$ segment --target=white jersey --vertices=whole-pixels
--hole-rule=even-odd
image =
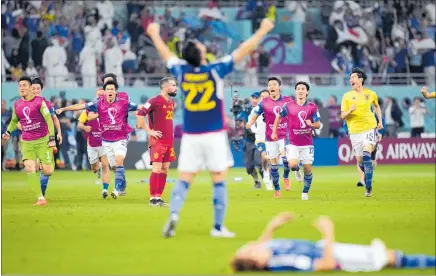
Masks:
[[[266,138],[266,124],[264,121],[264,114],[261,114],[256,120],[254,124],[250,128],[253,133],[255,133],[256,143],[261,142],[265,142]],[[250,117],[254,115],[255,113],[253,108],[250,114]]]

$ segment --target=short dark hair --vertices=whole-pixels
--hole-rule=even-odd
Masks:
[[[117,81],[117,76],[115,74],[111,73],[107,73],[103,75],[101,80],[103,83],[105,79],[110,77],[111,78],[115,81]]]
[[[306,86],[307,91],[311,90],[310,89],[310,87],[308,83],[303,81],[300,81],[296,83],[295,86],[295,90],[297,87],[297,86],[301,84],[302,85]]]
[[[113,80],[111,80],[107,81],[105,84],[104,82],[103,89],[106,90],[106,87],[109,85],[114,85],[116,90],[118,90],[118,84],[117,82]]]
[[[258,93],[263,94],[261,93],[266,93],[270,94],[269,90],[265,89],[263,90],[262,90]]]
[[[271,81],[276,81],[280,84],[278,85],[281,86],[282,82],[278,77],[269,77],[267,83],[269,83]]]
[[[170,81],[175,81],[177,83],[176,79],[173,77],[166,77],[162,78],[159,82],[159,86],[161,90],[163,86],[164,85]]]
[[[31,78],[26,76],[22,76],[18,81],[18,83],[22,81],[28,81],[31,86],[32,82]]]
[[[31,83],[32,85],[35,84],[39,84],[40,86],[42,90],[44,86],[42,80],[40,78],[36,77],[32,79]]]
[[[252,260],[240,259],[234,259],[231,264],[233,269],[238,272],[243,271],[264,271],[267,269],[265,268],[261,268],[257,267],[257,263],[256,262]]]
[[[364,71],[362,70],[364,69],[359,68],[355,67],[357,68],[353,68],[351,73],[350,76],[355,73],[357,74],[358,78],[362,78],[363,79],[362,81],[362,85],[364,84],[366,79],[367,79],[367,77]]]
[[[196,45],[194,41],[188,41],[182,51],[182,56],[184,60],[186,60],[187,63],[195,67],[199,67],[201,64],[201,52],[199,48]]]

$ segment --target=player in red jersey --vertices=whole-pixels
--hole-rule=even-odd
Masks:
[[[150,206],[164,206],[165,204],[161,197],[165,187],[169,167],[171,162],[175,161],[176,157],[173,145],[174,141],[173,115],[175,102],[170,98],[177,95],[177,86],[175,78],[171,77],[164,77],[159,83],[161,93],[158,95],[149,99],[144,105],[142,109],[138,111],[138,120],[137,127],[145,129],[149,135],[149,146],[150,158],[152,166],[152,172],[149,179],[150,191]],[[148,127],[143,117],[148,115]]]

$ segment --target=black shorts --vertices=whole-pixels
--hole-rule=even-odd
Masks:
[[[252,170],[256,167],[261,167],[261,154],[258,150],[254,142],[248,141],[244,143],[243,150],[243,154],[244,162],[247,172],[247,173],[251,173]]]

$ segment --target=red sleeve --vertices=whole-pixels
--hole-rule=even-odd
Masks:
[[[155,106],[155,103],[154,98],[152,98],[148,100],[144,105],[138,112],[138,116],[147,116],[150,112],[154,110]]]

